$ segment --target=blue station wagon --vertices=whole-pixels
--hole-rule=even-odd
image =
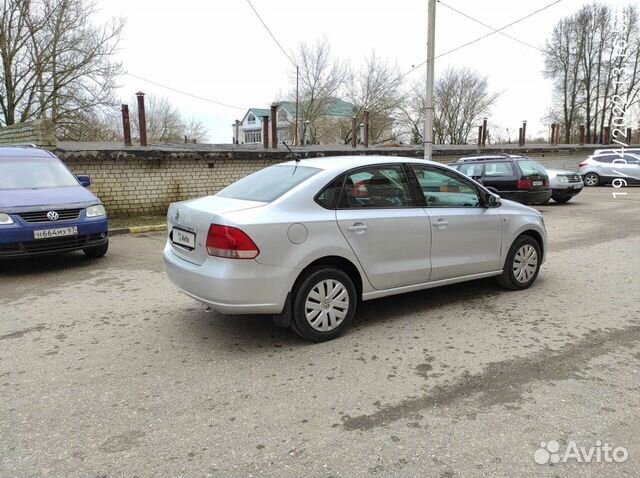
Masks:
[[[75,176],[58,157],[49,151],[33,147],[13,147],[0,147],[0,258],[7,258],[83,250],[88,257],[100,257],[106,254],[108,249],[108,222],[104,205],[89,189],[90,181],[89,176]]]

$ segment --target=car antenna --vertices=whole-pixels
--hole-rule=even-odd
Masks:
[[[295,167],[293,171],[292,175],[294,175],[297,169],[298,165],[300,161],[300,157],[295,153],[292,151],[288,144],[284,141],[282,141],[282,143],[288,150],[295,161],[296,163]]]
[[[285,141],[282,141],[282,144],[287,148],[293,159],[297,162],[301,161],[300,160],[300,156],[299,158],[298,154],[294,153],[289,146]]]

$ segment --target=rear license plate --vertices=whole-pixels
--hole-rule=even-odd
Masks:
[[[172,242],[178,245],[192,249],[196,248],[195,247],[195,234],[178,228],[173,228],[172,233]]]
[[[78,235],[78,231],[77,226],[73,226],[69,227],[50,229],[34,230],[34,239],[47,239],[61,237],[70,236],[74,236]]]
[[[541,186],[543,185],[543,181],[533,181],[532,184],[534,186]]]

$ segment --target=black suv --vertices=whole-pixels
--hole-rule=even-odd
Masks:
[[[449,166],[480,182],[489,189],[494,191],[503,198],[513,200],[525,204],[543,204],[551,198],[552,191],[549,185],[549,178],[543,166],[529,158],[523,155],[495,154],[481,155],[464,157]]]

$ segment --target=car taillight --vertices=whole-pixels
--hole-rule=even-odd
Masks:
[[[239,259],[252,259],[258,256],[260,251],[256,245],[246,233],[239,229],[234,227],[212,224],[209,229],[206,244],[208,255],[226,258]]]
[[[588,163],[584,162],[586,163],[581,163],[579,164],[579,168],[585,167],[588,166]]]
[[[517,188],[520,189],[532,189],[532,180],[528,179],[524,179],[523,181],[522,179],[517,181]]]
[[[358,197],[367,196],[368,193],[366,181],[362,180],[364,181],[359,181],[354,184],[354,188],[353,195],[354,197]]]
[[[543,178],[543,186],[548,187],[549,185],[549,181],[546,177],[544,180]]]

